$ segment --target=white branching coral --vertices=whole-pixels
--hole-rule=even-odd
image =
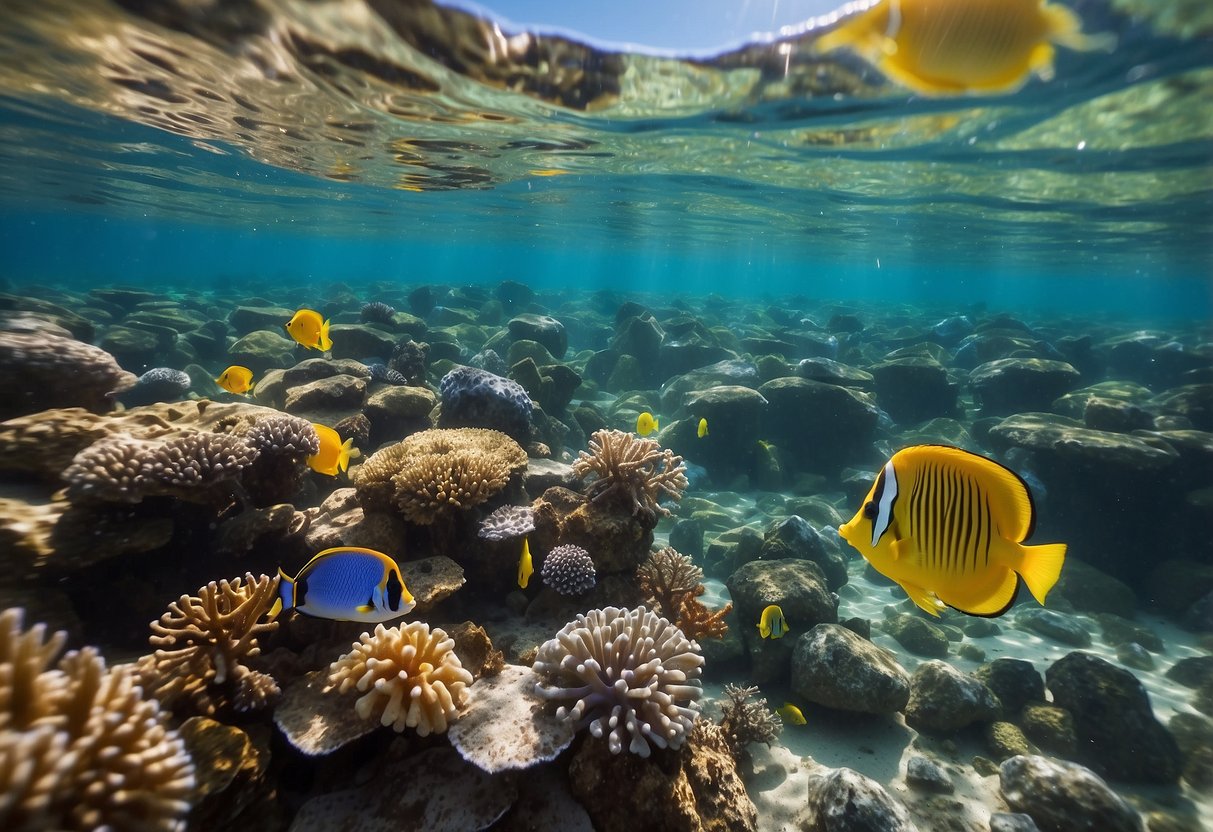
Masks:
[[[93,648],[70,652],[52,667],[66,637],[59,632],[46,639],[42,624],[23,632],[21,609],[10,609],[0,615],[0,828],[7,830],[81,830],[114,829],[156,832],[180,828],[194,788],[194,768],[179,735],[165,726],[158,703],[144,699],[129,665],[109,669]]]
[[[441,628],[431,628],[425,622],[413,621],[402,627],[377,626],[374,634],[363,633],[350,652],[331,664],[328,679],[330,688],[342,693],[354,690],[362,693],[355,704],[355,710],[362,719],[378,718],[381,724],[400,732],[406,727],[414,727],[420,736],[445,732],[467,703],[473,676],[463,666],[454,651],[455,643]]]
[[[588,727],[595,737],[607,736],[611,753],[618,754],[625,748],[642,757],[649,757],[652,747],[680,749],[698,714],[698,700],[702,692],[698,682],[704,662],[698,644],[688,639],[675,625],[642,606],[630,611],[609,607],[579,615],[539,648],[532,670],[548,681],[537,685],[535,693],[548,700],[576,700],[572,706],[560,705],[557,716]]]
[[[573,473],[580,478],[592,473],[597,477],[587,487],[586,493],[594,502],[613,498],[630,503],[633,515],[645,510],[658,515],[668,515],[669,511],[658,504],[661,498],[666,496],[678,502],[688,485],[683,460],[669,449],[662,449],[656,441],[618,430],[598,430],[593,433],[589,441],[589,451],[581,451],[573,466]]]
[[[137,662],[137,673],[148,692],[170,708],[187,701],[194,711],[209,716],[228,703],[239,711],[257,709],[269,703],[280,691],[271,676],[247,668],[243,662],[260,654],[258,638],[275,630],[278,622],[262,621],[276,599],[277,578],[247,574],[244,578],[214,582],[200,588],[197,597],[182,595],[157,622],[152,622],[150,642],[157,650]]]

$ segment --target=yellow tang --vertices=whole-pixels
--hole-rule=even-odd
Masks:
[[[697,432],[698,439],[709,435],[707,418],[701,418],[698,423]]]
[[[1028,487],[1018,475],[991,459],[951,446],[921,445],[899,450],[883,468],[857,514],[839,529],[840,535],[863,555],[877,571],[898,583],[919,607],[937,617],[943,603],[970,615],[992,617],[1005,613],[1015,601],[1020,576],[1041,605],[1061,574],[1066,544],[1022,545],[1035,528],[1035,510]]]
[[[517,582],[519,587],[523,589],[527,588],[530,578],[534,571],[532,557],[529,547],[528,539],[524,537],[522,550],[518,565]]]
[[[215,381],[222,388],[231,393],[239,395],[246,395],[252,391],[252,384],[253,372],[248,368],[237,365],[233,365],[224,370]]]
[[[318,312],[308,309],[299,309],[285,326],[286,330],[296,342],[310,349],[316,349],[327,352],[332,349],[332,342],[329,336],[330,321],[324,320]]]
[[[659,421],[650,412],[644,411],[638,415],[637,421],[636,432],[642,437],[647,436],[659,429]]]
[[[762,638],[778,639],[784,636],[788,631],[788,625],[781,608],[777,605],[769,605],[762,610],[758,627]]]
[[[313,423],[319,439],[319,452],[306,458],[306,462],[311,469],[321,474],[336,477],[339,471],[344,471],[348,468],[349,460],[360,455],[359,451],[352,447],[353,437],[349,438],[343,443],[338,433],[329,426]]]
[[[1111,48],[1116,40],[1110,35],[1087,36],[1081,32],[1081,21],[1072,10],[1043,0],[880,0],[851,15],[817,40],[813,47],[822,53],[847,46],[894,81],[923,95],[1014,92],[1034,73],[1047,81],[1053,76],[1054,43],[1078,50]]]
[[[785,702],[784,705],[777,709],[776,712],[785,724],[796,725],[806,725],[807,721],[802,712],[798,707],[789,702]]]

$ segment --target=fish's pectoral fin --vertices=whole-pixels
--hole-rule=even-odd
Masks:
[[[903,583],[899,582],[900,586],[907,594],[910,599],[919,607],[930,614],[936,617],[940,617],[940,610],[943,606],[941,602],[925,589],[916,585]]]
[[[913,550],[911,542],[908,538],[900,538],[892,542],[890,549],[894,562],[904,558],[908,558]]]
[[[367,614],[373,612],[375,608],[372,604],[363,604],[355,607],[355,611],[360,614]]]

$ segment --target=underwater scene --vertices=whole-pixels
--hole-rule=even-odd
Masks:
[[[416,0],[5,0],[0,38],[0,829],[510,832],[1190,832],[1213,829],[1213,9],[1206,0],[688,0],[582,5],[503,0],[489,8]]]

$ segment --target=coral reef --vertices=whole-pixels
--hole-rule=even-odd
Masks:
[[[7,391],[0,404],[0,420],[53,408],[78,406],[95,413],[102,413],[112,408],[111,394],[136,384],[136,377],[120,367],[112,355],[97,347],[69,338],[45,332],[37,333],[2,331],[0,335],[0,389]]]
[[[543,583],[562,595],[576,597],[584,594],[595,586],[596,578],[594,563],[588,552],[584,548],[571,544],[566,544],[553,548],[546,556],[540,571]]]
[[[445,732],[468,702],[468,687],[474,682],[471,673],[464,669],[454,650],[455,642],[442,629],[434,628],[423,622],[414,621],[402,627],[386,628],[379,623],[373,635],[364,632],[351,651],[329,666],[328,685],[343,694],[354,689],[362,694],[355,703],[355,711],[364,721],[377,717],[381,724],[400,732],[406,727],[414,727],[420,736]]]
[[[442,408],[439,424],[443,427],[480,427],[500,430],[520,442],[526,442],[530,432],[533,403],[524,388],[515,381],[472,367],[460,366],[452,370],[441,379],[439,386]]]
[[[23,631],[21,609],[8,609],[0,618],[0,828],[18,831],[119,829],[153,832],[178,829],[188,809],[194,788],[194,767],[178,734],[165,726],[157,702],[144,700],[129,665],[109,669],[93,648],[70,652],[51,668],[67,637],[59,632],[46,639],[44,625]]]
[[[747,754],[747,745],[760,742],[769,746],[782,732],[782,720],[776,712],[768,708],[766,698],[755,698],[759,691],[757,686],[745,686],[729,683],[723,689],[727,700],[722,706],[722,716],[719,723],[734,759],[740,759]]]
[[[572,471],[580,478],[593,473],[596,478],[588,485],[586,493],[594,502],[617,500],[628,507],[634,515],[643,511],[659,515],[669,515],[669,510],[658,504],[663,496],[679,501],[688,484],[682,458],[668,449],[661,449],[656,441],[639,437],[627,432],[603,429],[594,432],[589,441],[589,451],[581,451]]]
[[[112,397],[127,407],[143,406],[160,402],[173,402],[185,396],[191,385],[191,378],[187,372],[167,367],[157,367],[147,371],[140,376],[134,385],[117,393]]]
[[[244,662],[260,654],[259,637],[274,631],[279,624],[262,620],[276,599],[278,579],[263,575],[257,578],[247,573],[243,578],[213,582],[199,589],[197,596],[182,595],[158,621],[152,622],[150,644],[159,649],[137,661],[136,671],[145,690],[166,706],[209,716],[229,705],[237,711],[255,710],[265,706],[280,692],[272,677],[248,668]]]
[[[495,510],[482,521],[478,533],[480,538],[492,541],[501,541],[519,538],[531,533],[535,530],[534,513],[530,506],[505,505]]]
[[[429,350],[429,345],[425,343],[419,343],[410,339],[396,343],[389,359],[388,367],[403,376],[409,385],[420,385],[425,381]]]
[[[650,555],[636,570],[637,581],[642,592],[660,613],[671,619],[690,639],[723,638],[729,630],[724,618],[732,609],[732,603],[716,611],[710,610],[697,599],[706,591],[701,582],[704,574],[689,558],[670,547],[665,547]]]
[[[319,452],[319,438],[315,429],[307,420],[283,413],[276,413],[257,420],[243,432],[244,439],[250,446],[262,454],[301,458],[314,455]]]
[[[572,706],[560,705],[557,715],[580,725],[587,722],[594,737],[606,737],[612,755],[625,749],[644,758],[650,755],[652,747],[680,749],[696,717],[701,688],[697,682],[704,663],[697,644],[689,640],[675,625],[642,606],[631,611],[610,607],[579,615],[540,647],[532,669],[546,680],[535,691],[546,700],[576,700]]]
[[[397,386],[406,386],[410,384],[409,379],[399,372],[383,364],[375,362],[367,365],[370,375],[371,380]]]

